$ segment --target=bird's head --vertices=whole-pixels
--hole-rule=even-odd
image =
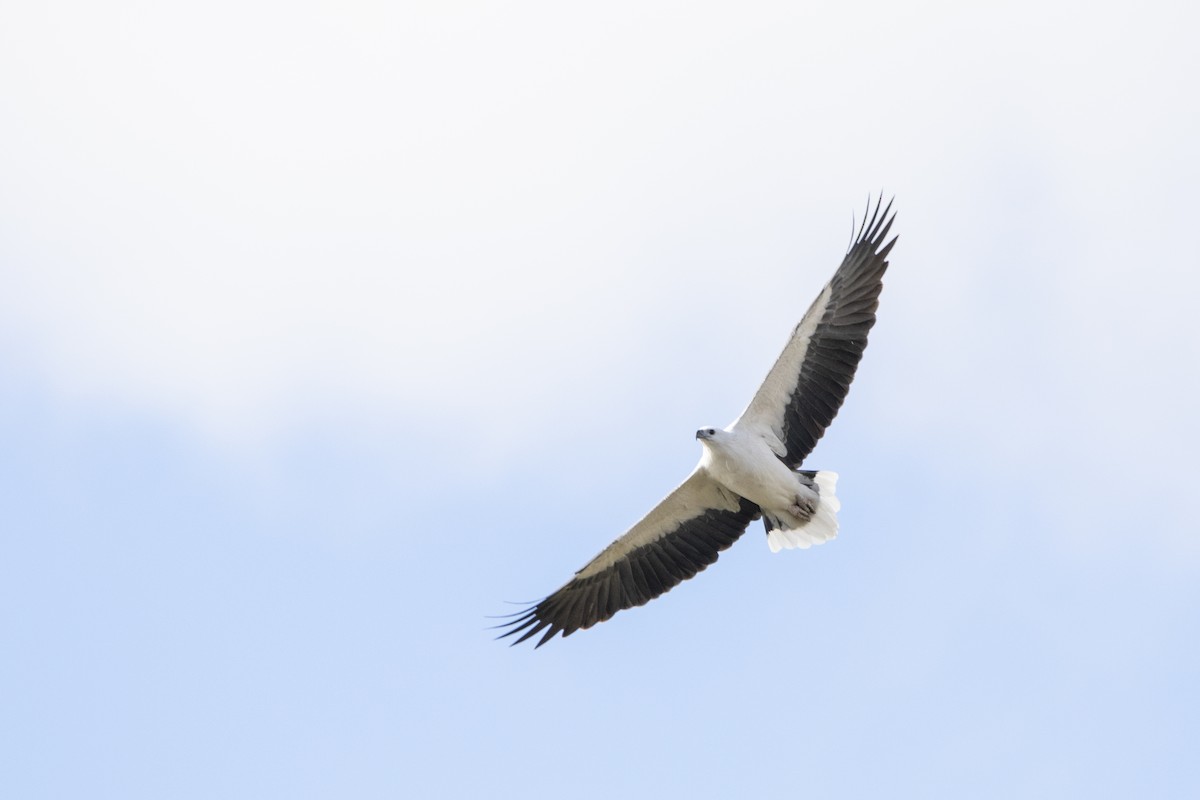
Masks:
[[[696,438],[702,442],[710,441],[718,437],[724,433],[722,430],[711,427],[707,427],[696,430]]]

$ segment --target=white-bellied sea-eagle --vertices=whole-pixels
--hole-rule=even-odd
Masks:
[[[841,406],[867,344],[895,237],[885,242],[895,216],[877,200],[872,214],[870,207],[842,263],[795,328],[781,354],[742,415],[724,429],[705,427],[695,433],[703,448],[699,464],[685,480],[641,520],[591,560],[562,587],[501,626],[508,629],[500,638],[520,634],[513,644],[541,634],[539,647],[560,632],[564,637],[609,619],[618,611],[647,603],[710,565],[761,516],[770,549],[804,548],[831,540],[837,533],[836,473],[799,469]]]

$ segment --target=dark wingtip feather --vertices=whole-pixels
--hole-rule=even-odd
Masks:
[[[846,252],[848,254],[857,246],[866,242],[877,242],[885,235],[895,216],[891,211],[895,198],[894,194],[890,199],[886,207],[882,206],[882,192],[875,198],[874,209],[872,211],[872,197],[868,195],[862,220],[860,225],[852,214],[851,240]],[[883,231],[879,232],[882,224]]]

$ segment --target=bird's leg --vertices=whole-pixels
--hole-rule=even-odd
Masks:
[[[789,509],[792,514],[802,520],[807,520],[811,518],[815,512],[817,503],[816,498],[806,497],[802,495],[797,495],[795,502]]]

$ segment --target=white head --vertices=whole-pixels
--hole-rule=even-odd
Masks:
[[[722,429],[711,427],[705,427],[696,431],[696,437],[702,446],[701,464],[711,467],[713,458],[724,451],[730,433]]]

